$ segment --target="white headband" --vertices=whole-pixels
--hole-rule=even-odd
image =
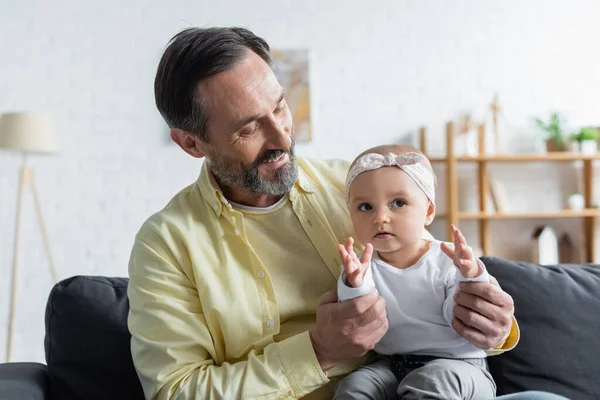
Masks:
[[[354,164],[348,173],[346,181],[346,202],[348,205],[350,186],[359,174],[371,170],[377,169],[388,166],[397,166],[409,175],[426,195],[435,207],[435,183],[433,174],[424,164],[425,156],[415,152],[410,152],[397,155],[391,152],[384,156],[376,153],[368,153],[360,157]]]

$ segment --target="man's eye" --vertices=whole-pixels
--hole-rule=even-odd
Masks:
[[[255,132],[258,128],[258,124],[254,124],[254,125],[247,127],[243,128],[240,132],[240,135],[245,136],[250,135]]]
[[[392,207],[397,208],[398,208],[402,207],[406,205],[406,202],[403,200],[397,199],[392,202]]]
[[[282,100],[274,111],[275,114],[277,114],[279,113],[285,108],[286,104],[285,100]]]
[[[363,211],[368,211],[372,210],[372,206],[370,204],[366,203],[363,203],[358,206],[358,210]]]

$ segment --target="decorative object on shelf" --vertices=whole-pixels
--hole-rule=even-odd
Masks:
[[[565,232],[560,238],[559,243],[559,260],[561,264],[577,264],[581,263],[581,258],[578,250],[570,236]]]
[[[9,113],[0,116],[0,147],[22,153],[22,165],[20,171],[17,202],[17,214],[15,226],[10,307],[9,314],[6,357],[7,363],[11,361],[16,303],[16,295],[18,282],[19,262],[19,253],[21,241],[23,196],[26,186],[31,190],[39,225],[48,260],[49,271],[53,283],[57,283],[57,277],[51,254],[48,236],[46,232],[37,191],[35,185],[33,169],[27,163],[29,153],[44,153],[49,154],[58,152],[57,145],[51,121],[47,116],[41,114],[23,113]]]
[[[568,196],[567,200],[567,204],[569,209],[575,211],[583,211],[585,208],[585,198],[583,194],[579,193],[573,193]]]
[[[496,212],[505,213],[509,211],[508,198],[503,182],[496,180],[490,180],[490,186],[489,188],[493,204]]]
[[[571,136],[572,140],[578,143],[578,150],[583,154],[588,155],[592,155],[598,153],[598,139],[600,135],[598,129],[591,127],[584,127],[577,133]]]
[[[456,155],[475,156],[478,154],[478,133],[472,121],[470,113],[464,113],[460,118],[459,128],[457,130],[454,142],[454,151]]]
[[[306,50],[273,50],[272,55],[274,67],[274,73],[284,89],[286,94],[286,100],[290,109],[294,123],[294,134],[295,138],[298,143],[310,142],[312,138],[311,115],[311,94],[310,85],[309,52]]]
[[[535,120],[538,128],[544,132],[546,143],[546,148],[548,152],[565,151],[566,149],[566,141],[564,135],[563,121],[558,113],[552,112],[547,123],[538,118]]]
[[[494,154],[501,154],[501,149],[499,135],[499,130],[498,126],[499,116],[500,107],[498,99],[498,94],[496,94],[490,107],[492,114],[492,124],[494,143]]]
[[[548,225],[537,226],[532,235],[533,247],[533,255],[532,259],[534,263],[542,265],[554,265],[559,263],[558,248],[558,240],[555,231]]]

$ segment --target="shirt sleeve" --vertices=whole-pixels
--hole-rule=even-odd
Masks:
[[[372,267],[368,267],[363,278],[363,282],[361,286],[357,288],[351,287],[346,284],[346,277],[343,271],[338,279],[337,288],[338,301],[340,302],[356,298],[367,294],[372,291],[375,287],[375,285],[372,274]]]
[[[250,343],[247,359],[241,361],[223,362],[218,366],[214,360],[224,358],[221,332],[210,331],[196,287],[167,251],[162,251],[137,238],[132,251],[129,267],[130,280],[128,290],[130,305],[128,324],[132,336],[131,348],[134,364],[147,399],[207,399],[212,398],[235,399],[296,399],[307,394],[329,381],[318,362],[307,331],[276,343],[269,344],[260,351],[253,349]],[[222,341],[220,346],[214,345]]]
[[[517,345],[520,338],[520,330],[516,319],[513,315],[511,328],[508,335],[504,341],[499,345],[491,349],[487,349],[486,352],[488,356],[493,356],[498,355],[511,350]]]

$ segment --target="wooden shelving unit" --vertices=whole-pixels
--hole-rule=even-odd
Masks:
[[[470,156],[462,156],[456,157],[456,161],[463,162],[520,162],[557,161],[600,160],[600,154],[596,155],[581,155],[577,153],[565,152],[554,152],[556,153],[540,154],[528,154],[506,155],[484,155],[472,157]],[[434,163],[442,163],[447,162],[447,158],[433,158],[429,160]]]
[[[594,246],[595,242],[595,218],[600,216],[600,209],[592,208],[594,187],[593,162],[600,159],[600,154],[589,155],[567,152],[556,152],[545,154],[510,154],[489,155],[485,154],[485,125],[478,126],[479,152],[478,156],[458,156],[454,154],[454,124],[450,121],[446,126],[446,139],[447,157],[441,158],[430,158],[431,163],[443,163],[446,167],[446,184],[447,214],[437,215],[438,218],[446,218],[448,227],[447,232],[447,240],[452,240],[452,235],[449,228],[451,224],[458,225],[459,220],[476,220],[478,224],[479,240],[484,255],[490,255],[491,250],[490,233],[489,225],[491,220],[526,219],[583,218],[583,235],[585,242],[585,262],[594,262],[596,253]],[[568,162],[571,161],[583,161],[583,181],[584,187],[585,209],[581,211],[566,210],[566,209],[548,212],[532,212],[510,213],[499,212],[491,213],[486,210],[486,203],[489,185],[488,164],[495,163],[550,162]],[[458,163],[477,163],[478,196],[479,212],[461,212],[458,208]],[[420,128],[420,149],[427,155],[426,138],[426,128]]]

